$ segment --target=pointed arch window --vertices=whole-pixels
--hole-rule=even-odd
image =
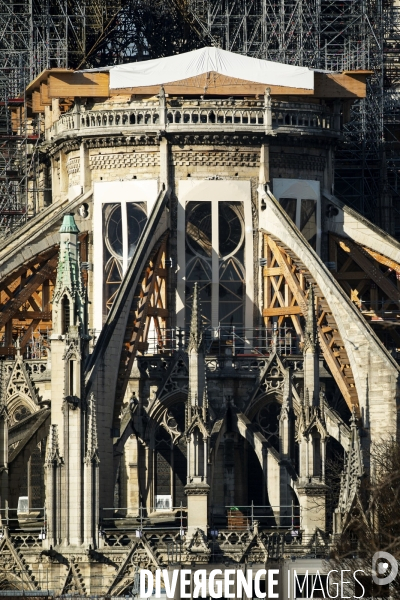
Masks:
[[[142,202],[133,202],[129,203],[113,203],[105,204],[103,208],[103,220],[104,242],[103,254],[104,270],[103,313],[107,314],[110,310],[123,278],[125,272],[133,255],[147,221],[147,211],[146,204]]]
[[[184,490],[187,480],[187,450],[186,441],[183,436],[174,444],[170,433],[160,424],[156,430],[154,440],[155,444],[154,467],[154,488],[155,490],[154,507],[164,508],[166,502],[166,498],[170,498],[170,507],[179,507],[181,503],[186,506],[186,498]],[[184,424],[185,416],[183,403],[179,403],[169,409],[180,431],[184,431]]]
[[[258,411],[254,420],[257,425],[268,442],[279,452],[279,419],[281,408],[280,402],[274,401],[270,401]]]
[[[244,311],[246,284],[244,261],[245,241],[243,202],[213,201],[204,200],[199,202],[189,201],[186,206],[186,241],[185,245],[186,259],[186,284],[185,288],[186,304],[186,324],[190,321],[194,284],[198,282],[198,290],[201,303],[203,320],[207,324],[213,326],[244,326]]]

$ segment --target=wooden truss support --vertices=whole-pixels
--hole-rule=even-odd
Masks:
[[[13,355],[15,351],[15,340],[19,337],[21,353],[24,353],[29,343],[43,342],[43,337],[52,327],[52,296],[56,279],[58,260],[58,246],[53,246],[47,250],[32,258],[12,272],[6,275],[0,282],[0,337],[3,343],[0,347],[0,355]],[[81,260],[87,261],[87,233],[85,232],[79,236],[80,244]],[[88,277],[84,272],[84,282]]]
[[[400,264],[381,254],[364,246],[360,246],[352,241],[334,234],[329,235],[329,258],[337,267],[332,273],[351,300],[359,309],[365,318],[369,321],[384,344],[394,348],[400,348],[400,336],[395,329],[400,326],[399,312],[400,306]]]
[[[269,317],[281,314],[281,318],[290,317],[293,321],[294,326],[301,327],[299,317],[301,315],[306,316],[308,302],[306,290],[306,282],[313,283],[317,305],[317,324],[321,351],[328,366],[344,398],[350,409],[354,407],[359,415],[359,404],[354,378],[345,346],[331,310],[320,289],[316,284],[311,274],[296,256],[278,240],[270,236],[264,235],[264,254],[267,258],[267,266],[264,270],[264,319],[267,325]]]
[[[339,281],[342,278],[357,280],[364,279],[370,280],[376,284],[392,302],[400,309],[400,291],[385,275],[373,259],[372,251],[368,252],[350,240],[340,238],[336,236],[332,235],[334,242],[345,252],[349,254],[349,259],[361,268],[363,272],[354,272],[354,268],[350,273],[346,270],[335,275]]]
[[[155,254],[144,271],[142,280],[134,297],[130,311],[129,319],[124,338],[124,345],[121,353],[114,408],[114,427],[119,428],[119,415],[126,391],[135,358],[138,352],[145,352],[148,348],[148,338],[150,330],[154,336],[155,343],[159,344],[164,339],[166,322],[169,315],[166,305],[167,301],[166,272],[165,264],[167,247],[167,236],[165,236]]]

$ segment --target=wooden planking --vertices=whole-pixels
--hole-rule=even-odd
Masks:
[[[366,79],[369,73],[364,71],[344,74],[332,74],[314,73],[315,83],[313,90],[282,86],[270,85],[237,79],[211,72],[198,76],[163,84],[166,93],[184,95],[212,95],[216,94],[232,96],[239,95],[263,95],[266,88],[270,88],[271,96],[295,96],[312,96],[316,98],[364,98],[366,94]],[[147,86],[114,89],[110,92],[132,94],[155,95],[159,93],[160,85]]]
[[[233,96],[237,95],[241,96],[246,95],[264,95],[266,88],[270,88],[272,95],[313,95],[313,90],[284,86],[267,85],[226,76],[215,72],[209,72],[200,75],[166,83],[163,86],[166,93],[174,95],[221,95]],[[159,93],[161,83],[157,85],[112,89],[111,92],[132,94],[155,95]]]
[[[109,97],[109,73],[75,73],[71,72],[67,73],[50,74],[48,80],[48,96],[50,99],[55,98],[81,97]]]
[[[46,69],[41,72],[35,79],[30,82],[26,89],[26,93],[27,95],[31,94],[35,90],[39,90],[42,82],[47,80],[50,74],[67,73],[73,73],[72,69],[62,68],[55,68],[51,69]]]
[[[350,72],[334,74],[329,74],[315,73],[315,83],[314,96],[321,98],[333,98],[337,97],[344,98],[366,98],[366,80],[369,73],[364,71],[358,72],[357,71],[352,73]]]

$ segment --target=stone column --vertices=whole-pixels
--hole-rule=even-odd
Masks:
[[[0,408],[0,510],[0,524],[4,525],[7,523],[8,499],[8,495],[9,491],[8,486],[8,417],[5,405],[1,405]]]
[[[185,492],[188,502],[188,540],[192,537],[198,528],[206,535],[208,524],[208,497],[210,489],[208,484],[195,483],[197,484],[190,484],[185,487]]]
[[[82,141],[80,148],[80,180],[81,190],[83,194],[89,191],[91,187],[91,174],[89,160],[89,150],[87,146],[86,142]]]

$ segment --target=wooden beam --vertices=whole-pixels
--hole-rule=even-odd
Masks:
[[[323,319],[317,325],[321,351],[344,398],[350,409],[354,406],[359,416],[359,407],[357,393],[356,389],[350,385],[354,380],[351,369],[350,376],[346,377],[344,370],[345,365],[350,364],[344,345],[344,343],[338,331],[337,325],[333,315],[325,313],[324,318],[326,318],[328,325],[333,325],[332,331],[325,329],[322,325]],[[301,308],[303,314],[307,313],[307,299],[298,279],[291,269],[287,258],[284,252],[272,238],[268,236],[268,242],[275,257],[296,300]],[[334,353],[333,345],[339,345],[347,358],[339,362]],[[318,301],[325,312],[329,307],[325,298],[319,296]],[[312,279],[311,273],[308,279]],[[327,338],[330,334],[331,338]]]
[[[47,82],[43,81],[40,85],[40,92],[41,104],[44,106],[50,106],[52,105],[52,101],[48,94],[48,86]]]
[[[280,267],[271,267],[273,268],[264,267],[263,272],[263,274],[265,277],[276,276],[282,275],[282,271]]]
[[[400,292],[394,284],[384,276],[382,272],[376,264],[366,256],[362,248],[357,246],[355,243],[347,239],[344,241],[339,238],[336,238],[341,248],[347,252],[350,252],[352,258],[364,271],[373,282],[378,285],[385,294],[396,304],[400,307]],[[370,291],[373,292],[373,287]]]
[[[28,270],[32,269],[35,265],[39,265],[39,267],[45,263],[48,259],[57,254],[58,250],[58,246],[54,246],[42,254],[38,255],[11,273],[1,280],[0,285],[0,290],[3,290],[13,282],[25,272]]]
[[[62,68],[54,68],[52,69],[46,69],[41,72],[35,79],[30,82],[26,89],[26,93],[27,95],[31,94],[34,90],[39,90],[40,86],[43,81],[47,81],[50,73],[54,74],[59,73],[70,73],[74,72],[70,69]]]
[[[35,113],[43,113],[45,109],[45,106],[41,104],[41,96],[39,91],[34,91],[32,94],[32,112]]]
[[[28,301],[32,294],[43,282],[49,278],[56,268],[58,263],[58,256],[54,256],[46,262],[37,272],[27,279],[24,287],[17,292],[5,305],[0,312],[0,325],[6,324],[14,315],[23,304]]]
[[[400,264],[385,256],[371,249],[364,246],[363,245],[363,250],[373,257],[372,258],[381,264],[386,266],[390,268],[395,271],[400,273]]]
[[[25,320],[28,319],[40,319],[46,321],[50,321],[52,317],[52,315],[51,311],[19,311],[14,314],[13,319]]]
[[[20,345],[21,353],[25,353],[24,352],[29,341],[34,331],[36,330],[40,323],[40,319],[35,319],[37,320],[33,320],[27,329],[22,338],[20,341]]]
[[[369,275],[363,271],[349,271],[342,273],[343,272],[335,273],[334,272],[334,276],[338,281],[345,280],[355,280],[370,279]]]
[[[52,99],[54,98],[95,97],[109,97],[109,73],[78,73],[70,72],[68,73],[50,74],[48,80],[48,97]]]
[[[306,297],[304,293],[301,289],[298,281],[293,273],[290,268],[284,256],[282,251],[279,247],[271,237],[269,237],[269,244],[282,270],[284,276],[294,296],[300,307],[303,314],[306,314],[307,310],[307,302]]]
[[[280,307],[274,308],[269,308],[263,309],[263,316],[265,317],[282,316],[286,316],[303,314],[300,306],[284,306]]]

